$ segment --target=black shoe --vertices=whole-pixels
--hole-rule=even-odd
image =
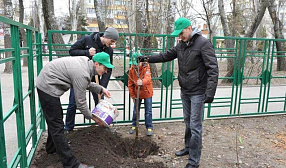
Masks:
[[[54,148],[50,150],[46,150],[46,151],[48,154],[52,154],[56,153],[56,149]]]
[[[189,150],[185,148],[181,150],[176,152],[175,155],[177,156],[181,156],[188,155],[189,154]]]
[[[199,166],[194,166],[189,163],[184,167],[187,168],[199,168]]]
[[[94,166],[92,166],[80,163],[79,167],[77,168],[94,168]]]

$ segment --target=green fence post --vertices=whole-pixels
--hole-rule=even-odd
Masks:
[[[32,144],[32,148],[29,155],[28,160],[28,164],[31,163],[32,158],[34,153],[36,149],[37,139],[37,132],[36,123],[37,125],[36,118],[35,97],[35,93],[34,74],[33,52],[33,44],[32,46],[33,41],[32,36],[32,32],[31,30],[27,30],[27,47],[29,48],[28,53],[29,54],[28,59],[28,71],[29,87],[28,92],[31,92],[29,93],[30,103],[30,110],[31,124]]]
[[[0,166],[2,168],[6,168],[7,166],[7,158],[6,154],[5,139],[4,125],[3,112],[2,100],[1,81],[1,77],[0,79],[0,106],[1,104],[0,109],[0,159],[1,157]]]
[[[12,57],[14,57],[16,61],[13,61],[13,68],[14,88],[14,93],[15,98],[14,103],[18,105],[18,107],[15,112],[16,112],[17,129],[18,145],[19,149],[20,147],[21,161],[21,167],[27,167],[26,143],[25,136],[24,112],[23,107],[23,95],[22,88],[21,67],[20,49],[19,40],[19,28],[18,26],[10,25],[11,27],[11,47],[15,49],[14,53],[13,51],[12,53]]]
[[[48,31],[48,45],[49,57],[49,61],[52,61],[52,35],[51,31]]]
[[[41,34],[37,32],[36,33],[36,45],[37,43],[36,47],[37,55],[36,59],[37,65],[37,74],[38,76],[43,66],[42,53],[42,45]],[[40,116],[39,120],[40,118],[40,130],[41,128],[44,132],[46,130],[45,125],[45,119],[43,113],[42,109],[41,111],[41,106],[38,100],[38,110],[39,108],[38,113],[40,113],[41,118]]]

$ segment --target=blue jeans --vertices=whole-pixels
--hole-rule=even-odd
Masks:
[[[75,125],[75,121],[76,109],[77,107],[75,99],[74,90],[75,89],[71,88],[70,89],[69,103],[68,106],[66,116],[65,127],[64,125],[65,129],[65,130],[69,131],[73,130]],[[91,92],[94,100],[95,105],[99,104],[98,103],[98,94]],[[103,95],[102,98],[103,99],[104,99]]]
[[[152,97],[146,99],[144,99],[145,115],[145,123],[146,129],[150,129],[149,128],[153,129],[152,120]],[[134,105],[133,115],[132,122],[132,126],[136,127],[136,101],[138,100],[135,100]],[[140,112],[140,108],[142,100],[143,99],[139,99],[139,110]]]
[[[183,110],[184,120],[186,126],[185,131],[185,148],[189,150],[189,163],[194,166],[198,166],[200,161],[202,145],[202,117],[204,110],[204,103],[205,95],[189,95],[182,92],[181,93],[181,97],[183,106]]]

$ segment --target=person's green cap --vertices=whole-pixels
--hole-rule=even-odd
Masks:
[[[174,28],[175,26],[174,30],[171,35],[174,35],[178,36],[183,30],[184,29],[188,27],[189,26],[191,26],[191,21],[189,19],[182,17],[178,19],[177,19],[174,24]]]
[[[101,64],[102,64],[108,68],[114,68],[114,67],[110,62],[110,58],[109,54],[108,54],[105,52],[101,52],[96,54],[92,57],[93,62],[97,62]]]
[[[129,65],[138,65],[137,62],[137,58],[138,56],[142,56],[142,54],[140,53],[135,52],[132,54],[132,58],[130,58]]]

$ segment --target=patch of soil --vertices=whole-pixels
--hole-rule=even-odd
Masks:
[[[162,162],[146,162],[141,158],[145,158],[149,155],[157,155],[159,147],[157,145],[150,137],[139,138],[135,143],[135,138],[123,138],[118,134],[109,129],[105,128],[101,128],[96,126],[89,126],[91,127],[82,128],[72,132],[67,135],[68,140],[73,153],[80,162],[90,165],[93,165],[99,168],[108,167],[123,167],[121,168],[130,167],[150,167],[163,168],[165,167]],[[31,167],[53,167],[58,168],[63,167],[57,155],[55,154],[46,154],[44,147],[42,147],[37,154]]]
[[[111,127],[114,133],[95,126],[79,129],[68,136],[73,151],[76,157],[81,161],[85,163],[92,164],[99,168],[128,167],[128,168],[135,167],[143,168],[156,167],[180,168],[185,166],[188,162],[188,156],[176,157],[174,153],[184,147],[184,138],[185,124],[181,121],[154,123],[154,135],[151,137],[146,137],[145,132],[146,130],[144,125],[139,125],[139,132],[140,142],[137,144],[144,144],[142,148],[133,148],[134,140],[135,135],[127,134],[131,126],[115,125]],[[259,117],[239,118],[211,120],[205,120],[203,123],[203,145],[202,154],[200,162],[200,168],[286,168],[286,114],[280,115]],[[32,167],[62,167],[56,155],[47,155],[43,147],[40,146],[34,160]],[[134,149],[138,149],[136,154],[134,156]],[[143,156],[141,158],[133,159],[139,156]],[[43,139],[39,144],[43,144]],[[144,152],[148,150],[153,152]]]

